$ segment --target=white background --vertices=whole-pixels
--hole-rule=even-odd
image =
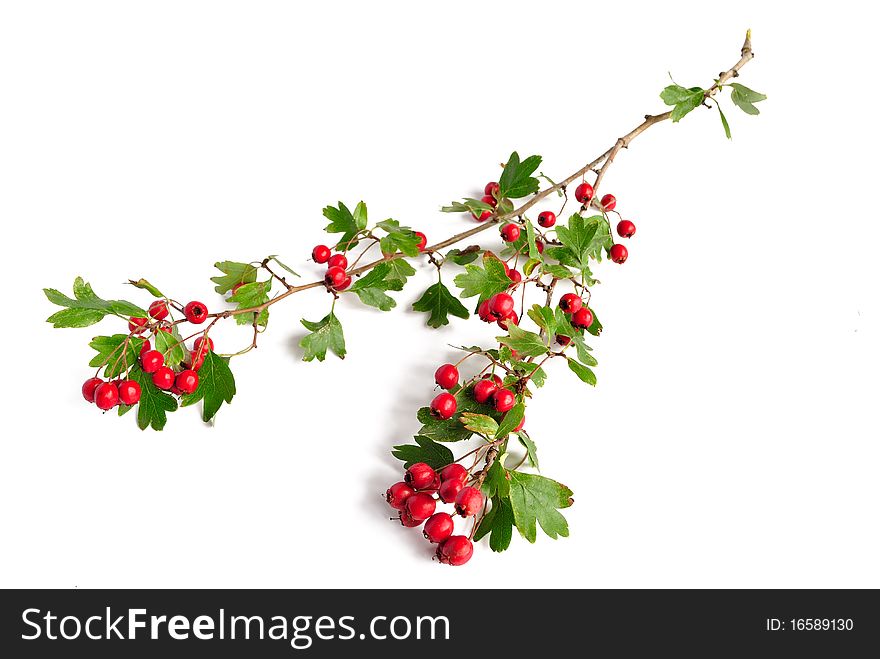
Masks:
[[[862,3],[619,3],[547,2],[419,3],[174,2],[5,2],[0,17],[0,203],[4,281],[0,583],[4,586],[111,587],[581,586],[586,587],[880,587],[878,504],[878,306],[875,29]],[[208,429],[191,409],[173,415],[164,433],[139,432],[132,418],[103,417],[80,398],[92,335],[122,330],[112,322],[82,330],[54,330],[43,320],[56,309],[41,296],[44,285],[64,289],[81,273],[104,296],[150,301],[121,282],[144,275],[179,299],[200,299],[223,308],[208,279],[216,259],[250,260],[276,253],[314,279],[320,270],[306,261],[312,244],[323,242],[321,208],[329,202],[367,200],[373,219],[395,217],[439,240],[471,224],[436,211],[443,202],[477,192],[512,150],[544,155],[543,172],[561,178],[608,147],[646,113],[664,110],[658,96],[670,73],[684,85],[705,85],[737,60],[745,28],[753,27],[755,58],[740,81],[770,96],[752,118],[727,104],[734,140],[726,141],[716,113],[698,109],[682,123],[655,126],[622,153],[605,181],[624,214],[639,224],[626,266],[601,265],[594,303],[606,328],[596,347],[599,387],[590,390],[559,364],[528,411],[528,427],[539,446],[544,474],[572,486],[571,538],[530,545],[518,537],[502,556],[483,546],[465,568],[438,566],[418,533],[395,525],[380,495],[399,473],[387,450],[416,432],[415,410],[433,397],[432,371],[455,354],[446,345],[489,341],[498,331],[472,319],[432,332],[408,306],[432,279],[424,265],[387,315],[346,301],[339,310],[351,354],[321,364],[300,362],[301,317],[321,318],[330,301],[317,289],[277,306],[259,351],[233,363],[240,394]],[[245,328],[218,331],[218,349],[233,351],[249,341]]]

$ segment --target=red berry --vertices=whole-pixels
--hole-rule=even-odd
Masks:
[[[119,401],[125,405],[134,405],[139,401],[141,394],[141,388],[138,382],[130,380],[123,380],[118,386]]]
[[[539,254],[543,254],[544,250],[544,244],[541,240],[537,240],[535,241],[536,245],[536,248]]]
[[[187,369],[182,371],[176,376],[175,383],[176,387],[184,394],[190,394],[196,391],[200,379],[194,369]]]
[[[167,333],[172,333],[172,329],[170,325],[166,324],[165,324],[158,326],[157,331],[161,331]]]
[[[116,406],[119,400],[119,392],[116,384],[112,382],[104,382],[97,387],[95,391],[95,403],[101,410],[106,411]]]
[[[500,189],[499,183],[495,182],[488,182],[484,188],[484,195],[496,196]]]
[[[147,318],[143,317],[130,317],[128,324],[129,331],[132,333],[139,334],[143,332],[145,327],[149,322]]]
[[[198,351],[200,352],[193,351],[190,355],[190,360],[189,365],[192,370],[198,371],[203,365],[208,351]]]
[[[454,523],[452,518],[448,513],[442,512],[433,514],[426,522],[423,531],[426,538],[432,543],[441,543],[451,536],[454,530]]]
[[[196,338],[193,345],[193,351],[201,351],[203,345],[207,342],[207,351],[214,351],[214,344],[213,340],[209,337],[203,335]]]
[[[457,481],[464,482],[468,476],[468,470],[462,465],[458,463],[453,463],[446,466],[440,473],[440,477],[442,481]]]
[[[568,336],[557,334],[555,338],[556,341],[559,345],[564,347],[570,344],[572,339]]]
[[[473,552],[473,543],[465,536],[459,535],[450,537],[438,546],[436,556],[441,563],[456,566],[461,566],[468,562],[472,556]]]
[[[497,387],[503,386],[503,379],[496,374],[492,373],[493,374],[487,374],[483,376],[483,379],[493,381]]]
[[[344,283],[347,275],[344,269],[338,266],[328,268],[324,278],[326,285],[332,288],[336,288]]]
[[[316,245],[312,251],[312,259],[317,263],[322,264],[327,263],[331,255],[331,250],[327,246],[323,245]]]
[[[492,210],[482,210],[478,216],[476,213],[471,213],[473,218],[479,222],[483,222],[490,218],[492,214]]]
[[[494,197],[490,195],[486,195],[481,198],[481,201],[493,207],[493,208],[497,206],[497,201]]]
[[[518,425],[514,428],[513,432],[517,432],[521,430],[524,426],[525,422],[525,416],[523,416],[523,417]]]
[[[413,518],[406,510],[401,510],[399,514],[399,519],[401,523],[404,527],[411,528],[417,527],[422,524],[424,520],[418,519]]]
[[[609,249],[609,255],[612,261],[618,264],[623,264],[627,260],[628,254],[627,248],[623,244],[616,243]]]
[[[566,293],[559,299],[559,307],[564,313],[571,314],[578,312],[583,307],[583,299],[574,293]]]
[[[328,268],[333,267],[338,267],[344,270],[348,267],[348,262],[347,257],[343,254],[335,254],[330,257],[327,262]]]
[[[503,318],[509,315],[514,310],[514,300],[508,293],[498,293],[489,298],[489,310],[498,318]]]
[[[141,356],[147,352],[151,350],[151,344],[149,340],[148,339],[144,339],[144,340],[139,353]]]
[[[605,194],[601,199],[601,204],[605,211],[609,211],[613,210],[616,206],[616,197],[611,194]]]
[[[473,390],[474,399],[479,403],[486,404],[498,388],[495,382],[491,380],[481,379],[475,383]]]
[[[636,230],[635,224],[629,220],[621,220],[617,226],[617,232],[620,237],[625,238],[631,238],[635,234]]]
[[[167,366],[162,366],[152,375],[153,382],[158,389],[167,390],[171,389],[175,381],[175,376],[173,370]]]
[[[522,276],[518,270],[514,269],[509,269],[507,273],[508,276],[514,284],[519,284],[522,280]]]
[[[414,494],[414,490],[405,482],[398,482],[389,487],[386,493],[386,500],[391,507],[397,510],[404,510],[406,500]]]
[[[85,381],[85,382],[82,386],[81,390],[83,397],[87,402],[91,403],[95,402],[95,392],[98,386],[100,386],[104,381],[100,378],[94,377]]]
[[[448,419],[452,417],[457,408],[457,402],[454,396],[444,391],[434,398],[430,405],[432,414],[436,417],[442,419]]]
[[[500,318],[497,322],[498,326],[506,331],[511,323],[517,326],[518,322],[518,317],[515,311],[512,311],[503,318]]]
[[[458,368],[451,364],[444,364],[437,369],[435,373],[435,381],[441,388],[449,390],[458,384],[459,376]]]
[[[150,350],[141,355],[141,361],[142,369],[147,373],[155,373],[164,363],[164,358],[161,352],[154,350]]]
[[[593,322],[593,315],[589,308],[583,307],[571,316],[571,325],[577,328],[589,328]]]
[[[485,322],[494,322],[498,319],[493,313],[490,308],[488,299],[479,304],[478,311],[478,317]]]
[[[193,324],[201,324],[207,319],[208,313],[207,307],[203,303],[196,301],[191,301],[184,306],[184,315],[189,322]]]
[[[339,291],[345,290],[351,286],[352,280],[351,276],[346,276],[345,280],[335,288]]]
[[[501,230],[501,236],[504,241],[509,242],[514,242],[519,239],[521,232],[520,228],[517,224],[509,223],[503,226]]]
[[[408,513],[415,519],[424,520],[433,515],[436,509],[436,501],[433,496],[422,492],[417,492],[407,498],[405,505]]]
[[[457,513],[464,517],[476,515],[482,507],[483,503],[483,496],[480,490],[475,487],[468,486],[463,488],[456,497],[455,504],[455,509]]]
[[[592,200],[594,192],[592,185],[586,182],[584,182],[577,186],[575,193],[575,197],[578,202],[582,204],[588,203]]]
[[[496,391],[493,395],[493,401],[495,410],[499,412],[506,412],[515,406],[515,395],[509,389],[501,388]]]
[[[423,251],[427,245],[427,238],[425,234],[416,230],[414,233],[419,239],[419,241],[417,244],[418,249],[421,253]]]
[[[556,215],[551,211],[544,211],[539,214],[538,219],[538,223],[541,227],[545,228],[549,228],[555,225],[556,221]]]
[[[151,317],[157,320],[162,320],[167,317],[169,312],[167,304],[165,300],[156,300],[149,305],[148,312]]]
[[[441,483],[439,490],[440,499],[445,503],[454,503],[459,492],[464,486],[464,482],[457,480],[446,480]]]
[[[437,475],[434,469],[422,462],[414,464],[407,469],[404,480],[408,485],[414,489],[419,490],[426,488],[432,485]]]

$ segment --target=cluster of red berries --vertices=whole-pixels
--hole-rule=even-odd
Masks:
[[[568,293],[561,296],[558,305],[563,312],[568,315],[571,323],[574,328],[580,330],[586,330],[593,324],[594,318],[590,309],[583,304],[582,298],[573,293]],[[557,335],[556,340],[560,345],[567,346],[571,340],[569,336]]]
[[[324,277],[324,281],[327,286],[337,291],[346,290],[351,284],[352,278],[347,274],[348,260],[344,254],[340,253],[332,254],[330,249],[324,245],[316,245],[312,251],[312,257],[315,262],[321,264],[327,264],[327,270]]]
[[[488,182],[484,188],[484,195],[481,199],[482,202],[488,204],[494,209],[497,205],[498,201],[497,196],[501,187],[498,182]],[[494,211],[488,210],[489,209],[483,211],[478,215],[472,212],[473,218],[479,222],[483,222],[490,218]]]
[[[82,395],[87,402],[96,404],[99,409],[106,411],[121,403],[125,405],[133,405],[140,401],[141,387],[137,382],[129,379],[106,381],[98,377],[94,377],[85,381],[82,387]]]
[[[492,296],[480,304],[478,308],[478,315],[481,320],[488,323],[496,322],[502,329],[507,330],[510,323],[517,325],[520,321],[514,309],[514,299],[507,293],[501,292]],[[517,272],[510,268],[509,273]]]
[[[575,190],[575,197],[578,202],[586,206],[591,203],[594,195],[594,191],[592,185],[586,182],[582,182]],[[609,256],[613,262],[620,264],[624,263],[628,257],[628,249],[623,245],[615,242],[609,250]],[[622,219],[618,224],[616,229],[619,236],[623,238],[630,238],[635,234],[636,228],[633,222]],[[611,211],[616,208],[616,197],[612,194],[605,194],[600,201],[600,205],[605,212]]]
[[[487,374],[475,382],[471,392],[475,400],[481,404],[490,404],[498,413],[505,413],[514,407],[516,401],[515,394],[510,390],[504,387],[501,378],[493,374]],[[434,417],[445,420],[451,418],[457,410],[457,400],[449,391],[457,386],[459,381],[459,373],[457,367],[452,364],[443,364],[435,371],[435,381],[437,385],[446,390],[435,397],[430,404],[431,413]],[[524,424],[524,419],[515,430],[520,430]]]
[[[393,484],[386,492],[386,500],[392,508],[399,511],[399,520],[404,527],[412,528],[424,525],[423,532],[426,539],[437,546],[436,557],[441,563],[457,566],[467,563],[473,554],[473,543],[466,535],[454,535],[454,516],[465,518],[476,516],[484,507],[484,497],[479,488],[467,485],[470,475],[467,469],[457,462],[447,465],[438,473],[426,463],[416,463],[408,468],[403,481]],[[437,510],[437,502],[445,504],[452,504],[455,510],[452,514]]]

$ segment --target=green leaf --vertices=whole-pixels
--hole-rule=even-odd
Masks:
[[[747,114],[752,115],[756,115],[760,114],[759,109],[753,104],[767,99],[767,96],[752,90],[738,83],[729,83],[732,88],[731,93],[731,99],[734,104]]]
[[[518,377],[522,375],[527,375],[531,372],[530,382],[534,383],[536,387],[540,388],[545,384],[546,378],[546,373],[536,362],[512,361],[511,365],[517,373]]]
[[[526,231],[526,239],[528,246],[528,255],[530,259],[541,260],[542,257],[537,248],[536,237],[534,226],[530,220],[526,219],[524,220]]]
[[[51,315],[47,320],[55,328],[80,328],[89,326],[97,323],[103,319],[106,314],[100,311],[87,309],[64,309]]]
[[[495,436],[500,439],[510,434],[517,427],[524,417],[525,405],[522,403],[518,403],[506,413],[499,424]]]
[[[705,98],[705,90],[699,87],[685,88],[675,84],[665,88],[660,96],[666,105],[674,106],[671,115],[672,122],[677,122],[702,103]]]
[[[469,312],[461,303],[439,280],[437,283],[429,287],[424,293],[413,305],[413,310],[431,314],[426,323],[434,329],[449,324],[448,314],[464,319],[469,318]]]
[[[460,414],[460,421],[467,429],[490,438],[494,438],[499,428],[499,424],[491,417],[487,415],[468,412]]]
[[[719,104],[716,101],[716,106],[719,112],[719,114],[725,133],[725,134],[728,139],[732,139],[730,127],[726,117],[723,112]]]
[[[593,316],[593,322],[587,330],[587,332],[595,336],[599,336],[603,329],[603,327],[594,309],[590,307],[589,308]]]
[[[54,314],[47,319],[55,328],[82,327],[89,326],[98,322],[106,315],[114,315],[127,318],[131,316],[143,317],[147,315],[145,311],[136,305],[124,300],[103,300],[96,295],[89,284],[80,277],[76,277],[73,286],[74,299],[69,297],[54,289],[43,289],[48,300],[54,304],[68,308]]]
[[[572,259],[567,259],[564,254],[559,254],[555,249],[551,251],[551,256],[566,264],[577,268],[586,274],[590,272],[589,265],[589,259],[600,261],[605,250],[609,249],[613,243],[609,224],[605,218],[599,215],[585,218],[578,214],[574,214],[569,218],[568,226],[557,226],[557,237],[567,249]]]
[[[214,263],[214,266],[221,271],[224,275],[212,277],[210,280],[216,284],[215,291],[220,294],[225,294],[238,284],[244,284],[256,281],[257,273],[257,268],[253,264],[228,261]]]
[[[151,375],[144,372],[139,364],[135,364],[129,373],[129,378],[137,382],[141,388],[141,395],[137,408],[137,424],[142,431],[149,427],[157,431],[161,431],[167,423],[167,413],[176,411],[179,405],[173,396],[157,388],[153,382]]]
[[[151,293],[154,297],[159,298],[165,298],[164,294],[148,281],[142,278],[138,280],[129,280],[129,284],[137,288],[146,290]]]
[[[445,255],[445,259],[450,261],[455,264],[463,266],[473,262],[480,256],[481,250],[479,246],[474,245],[461,250],[456,248],[451,250]]]
[[[297,277],[300,277],[300,275],[287,265],[279,260],[276,255],[271,255],[267,257],[270,261],[274,261],[276,264],[289,273]]]
[[[401,290],[409,277],[415,274],[415,270],[404,258],[399,258],[388,261],[389,271],[385,278],[388,282],[395,281],[400,282],[399,288],[393,290]]]
[[[542,305],[534,304],[527,312],[528,317],[539,327],[545,331],[549,336],[554,337],[557,333],[556,327],[557,327],[556,315],[554,309]]]
[[[522,431],[518,433],[518,438],[520,442],[526,450],[527,458],[530,465],[536,469],[540,469],[537,454],[537,448],[534,442],[526,432]]]
[[[542,272],[558,279],[570,279],[574,274],[566,267],[560,264],[544,264],[542,267]]]
[[[104,377],[108,378],[114,378],[126,371],[129,367],[137,364],[140,351],[144,343],[144,339],[136,337],[129,338],[127,334],[117,334],[110,336],[98,336],[93,338],[89,346],[98,352],[89,363],[90,368],[104,367]],[[127,347],[122,348],[128,338]]]
[[[395,300],[386,294],[387,290],[400,291],[404,283],[397,278],[389,279],[391,272],[391,262],[384,262],[377,265],[366,275],[354,283],[349,290],[358,295],[362,302],[370,306],[376,307],[383,311],[388,311],[396,306]]]
[[[302,319],[301,323],[311,332],[302,339],[299,344],[304,350],[303,361],[311,361],[316,358],[320,361],[324,361],[328,349],[336,354],[340,359],[344,359],[346,352],[343,330],[341,324],[332,311],[319,322]]]
[[[207,351],[202,367],[198,370],[199,382],[196,391],[181,398],[181,406],[189,406],[203,400],[203,421],[208,422],[215,416],[223,403],[231,403],[236,391],[235,381],[229,366],[229,358],[221,357],[211,351]]]
[[[412,464],[423,462],[435,469],[439,469],[454,462],[454,455],[447,447],[434,441],[427,437],[417,435],[414,439],[417,445],[408,444],[395,446],[392,452],[394,457],[404,462],[404,468],[408,469]]]
[[[567,522],[564,517],[558,510],[571,506],[573,502],[571,490],[556,481],[542,476],[512,471],[510,475],[510,497],[516,526],[522,536],[533,544],[536,540],[537,523],[548,536],[554,539],[560,536],[567,537],[569,533]]]
[[[520,357],[532,357],[548,353],[548,346],[538,334],[522,329],[518,326],[511,323],[508,328],[509,336],[504,336],[496,337],[499,342],[508,346],[519,353]]]
[[[593,386],[596,386],[596,378],[595,374],[591,369],[575,360],[570,357],[567,357],[568,366],[582,381]]]
[[[262,282],[255,281],[241,285],[228,300],[236,304],[236,309],[246,309],[264,304],[269,301],[269,294],[274,280],[270,279]],[[236,323],[240,325],[253,325],[253,314],[239,314],[235,316]],[[262,327],[266,327],[268,321],[269,313],[269,309],[264,309],[258,314],[257,324]]]
[[[518,152],[514,151],[510,156],[499,179],[499,188],[498,197],[515,199],[524,197],[539,190],[539,180],[532,175],[540,165],[542,158],[536,155],[527,158],[521,162]]]
[[[492,464],[487,472],[481,488],[482,492],[489,498],[500,497],[505,498],[509,496],[510,486],[509,487],[510,473],[502,466],[500,454]]]
[[[335,247],[339,252],[354,248],[359,242],[353,238],[367,227],[367,210],[364,202],[358,202],[353,214],[341,200],[337,207],[328,206],[323,209],[323,214],[331,223],[324,229],[329,233],[343,233]]]
[[[473,539],[477,542],[490,533],[489,546],[493,551],[500,552],[508,549],[512,538],[512,531],[514,523],[514,516],[511,502],[509,498],[492,498],[491,510],[481,520]]]
[[[523,274],[527,277],[531,276],[536,267],[542,264],[542,260],[536,259],[529,259],[523,264],[522,268]]]
[[[495,209],[489,204],[478,199],[466,198],[462,201],[453,201],[447,206],[443,206],[441,209],[442,212],[453,213],[471,213],[478,217],[485,211],[495,212]]]
[[[506,290],[512,283],[506,272],[504,265],[494,254],[486,253],[483,257],[483,267],[469,264],[465,266],[466,272],[458,275],[454,279],[455,285],[462,289],[461,298],[479,296],[479,303],[495,294]]]
[[[153,337],[155,344],[155,349],[163,354],[166,364],[173,366],[179,365],[186,360],[186,349],[176,324],[170,332],[158,331],[154,333]]]
[[[398,221],[391,219],[387,219],[375,225],[385,231],[389,234],[385,236],[380,240],[380,248],[383,254],[389,255],[400,252],[407,256],[412,257],[418,256],[419,252],[418,244],[420,239],[410,227],[400,225]]]

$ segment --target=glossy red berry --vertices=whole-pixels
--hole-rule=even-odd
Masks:
[[[144,317],[130,317],[128,324],[128,328],[131,333],[139,334],[143,332],[145,327],[149,323],[148,319]]]
[[[164,358],[161,352],[154,350],[150,350],[140,356],[142,368],[146,373],[155,373],[164,363]]]
[[[575,193],[575,197],[578,202],[582,204],[588,203],[592,200],[594,192],[592,185],[586,182],[584,182],[577,186]]]
[[[473,543],[466,536],[460,535],[453,535],[439,545],[436,554],[437,558],[441,563],[456,566],[460,566],[465,564],[469,561],[473,554]]]
[[[350,287],[352,280],[351,276],[347,275],[343,282],[335,288],[339,291],[343,291]]]
[[[571,323],[574,327],[586,329],[592,325],[593,321],[593,315],[589,308],[583,307],[571,316]]]
[[[409,512],[405,510],[401,510],[399,514],[399,519],[402,525],[407,528],[412,528],[420,526],[425,520],[420,519],[416,519],[411,516]]]
[[[430,406],[432,414],[436,417],[442,419],[448,419],[452,417],[457,408],[457,402],[454,395],[444,392],[434,398]]]
[[[519,225],[512,223],[507,223],[501,229],[501,236],[504,241],[509,242],[514,242],[519,239],[521,232]]]
[[[459,492],[464,487],[464,483],[458,480],[446,480],[441,483],[438,492],[441,500],[445,503],[449,504],[454,503]]]
[[[544,243],[540,240],[536,240],[535,243],[536,244],[536,248],[539,254],[543,254],[544,250]]]
[[[559,307],[564,313],[571,314],[575,313],[581,309],[583,305],[583,299],[574,293],[566,293],[559,299]]]
[[[173,370],[167,366],[162,366],[153,373],[152,380],[156,387],[163,390],[167,390],[171,389],[175,381],[175,375]]]
[[[492,398],[494,407],[495,410],[499,412],[506,412],[515,406],[515,395],[509,389],[501,388],[494,393]]]
[[[404,510],[406,500],[414,494],[414,490],[405,482],[398,482],[389,487],[386,493],[386,500],[391,507],[397,510]]]
[[[184,315],[189,322],[193,324],[201,324],[207,319],[208,313],[208,309],[203,303],[196,301],[191,301],[184,306]]]
[[[138,382],[131,380],[124,380],[119,383],[118,388],[119,401],[125,405],[133,405],[139,402],[141,395],[141,388]]]
[[[485,374],[482,379],[493,381],[497,388],[503,386],[503,381],[501,377],[496,374],[493,373],[489,374]]]
[[[478,311],[478,315],[481,320],[485,322],[495,322],[497,318],[491,310],[488,299],[479,304]]]
[[[104,381],[100,378],[94,377],[85,381],[81,389],[83,397],[87,402],[91,403],[95,402],[95,392],[98,386],[100,386]]]
[[[152,349],[151,343],[148,339],[144,339],[139,353],[141,356]]]
[[[191,369],[197,371],[203,366],[207,353],[206,351],[192,351],[190,355],[189,365]]]
[[[165,300],[156,300],[149,305],[148,312],[151,317],[157,320],[162,320],[168,316],[169,312],[167,304]]]
[[[166,324],[160,324],[156,329],[156,331],[161,331],[167,333],[172,333],[172,329],[170,325]]]
[[[326,285],[332,288],[336,288],[343,284],[347,276],[345,270],[339,267],[329,267],[324,278]]]
[[[323,245],[318,245],[313,248],[312,253],[312,258],[316,263],[321,264],[327,263],[331,255],[331,250],[327,246]]]
[[[561,346],[566,347],[571,343],[572,339],[566,335],[557,334],[555,338],[556,342]]]
[[[404,480],[411,487],[416,490],[424,489],[430,486],[435,480],[437,476],[436,471],[427,464],[422,462],[413,464],[407,469]]]
[[[490,380],[481,379],[474,384],[473,393],[474,399],[479,403],[486,404],[498,388],[498,387],[494,381]]]
[[[507,273],[508,276],[514,284],[521,283],[522,279],[522,275],[518,270],[514,269],[509,269]]]
[[[442,481],[457,481],[464,482],[468,476],[468,470],[462,465],[458,463],[453,463],[446,466],[440,473],[440,477]]]
[[[480,490],[475,487],[468,486],[461,489],[455,500],[455,509],[457,513],[464,517],[476,515],[481,510],[483,503],[483,496]]]
[[[106,411],[116,406],[119,400],[119,392],[116,384],[111,382],[104,382],[96,388],[94,402],[101,410]]]
[[[444,364],[437,369],[435,373],[435,381],[441,388],[449,390],[458,384],[459,376],[458,369],[452,364]]]
[[[436,501],[433,496],[422,492],[417,492],[406,499],[406,511],[415,519],[425,520],[435,513],[436,507]]]
[[[424,233],[419,231],[415,231],[414,233],[418,238],[419,240],[417,244],[418,249],[421,253],[426,248],[427,244],[427,238]]]
[[[450,537],[454,530],[454,522],[452,518],[448,513],[442,512],[438,512],[433,515],[425,522],[424,531],[425,537],[432,543],[441,543]]]
[[[496,318],[503,318],[509,315],[514,309],[514,300],[508,293],[498,293],[489,298],[489,310],[494,314]]]
[[[616,206],[616,197],[611,194],[605,194],[601,199],[601,204],[605,211],[609,211],[613,210]]]
[[[541,227],[545,228],[549,228],[555,225],[556,221],[556,216],[554,212],[550,211],[542,211],[538,216],[538,223]]]
[[[497,322],[498,326],[505,330],[508,329],[510,324],[517,325],[518,323],[518,316],[515,311],[512,311],[503,318],[499,318]]]
[[[348,267],[348,258],[343,254],[340,253],[332,255],[327,262],[328,268],[333,267],[338,267],[344,270]]]
[[[500,189],[499,183],[495,182],[488,182],[484,188],[484,194],[486,195],[496,197]]]
[[[214,342],[210,337],[206,337],[203,335],[196,338],[193,345],[193,351],[200,351],[203,345],[207,344],[206,350],[213,351],[214,349]]]
[[[623,264],[627,260],[628,254],[627,248],[623,244],[616,243],[609,249],[609,255],[612,261],[618,264]]]
[[[632,221],[628,220],[621,220],[617,225],[616,229],[619,236],[623,238],[631,238],[635,234],[636,230],[636,226]]]
[[[479,215],[473,212],[471,214],[474,219],[479,222],[483,222],[490,218],[492,214],[492,210],[485,210],[481,211]]]
[[[490,195],[486,195],[481,198],[482,202],[487,204],[494,208],[496,207],[498,202],[494,197]]]
[[[184,394],[190,394],[196,391],[199,381],[199,377],[194,369],[186,369],[177,374],[175,381],[176,387]]]

